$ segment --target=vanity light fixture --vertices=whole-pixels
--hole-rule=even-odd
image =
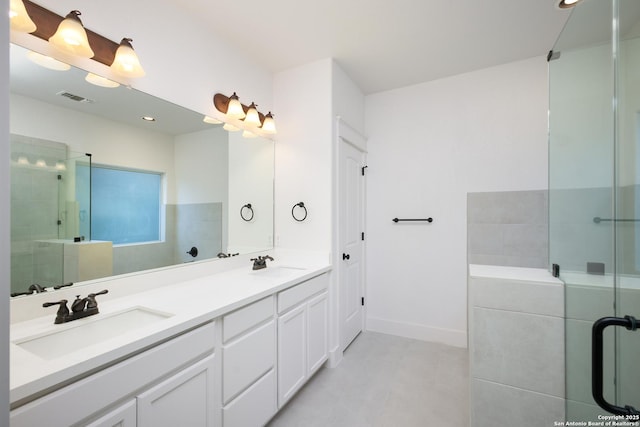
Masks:
[[[10,21],[10,28],[15,31],[30,33],[34,32],[37,28],[36,24],[33,21],[29,15],[22,0],[10,0],[10,9],[9,13]]]
[[[116,82],[101,76],[97,75],[93,73],[89,72],[85,78],[86,81],[94,85],[107,88],[116,88],[120,86],[120,84]]]
[[[261,127],[262,131],[268,134],[276,134],[277,132],[275,122],[273,118],[272,112],[268,112],[265,116]]]
[[[246,114],[244,121],[247,124],[254,127],[260,127],[261,125],[261,121],[259,115],[259,114],[256,108],[256,104],[252,102],[248,108]]]
[[[63,62],[57,60],[53,58],[30,50],[27,54],[28,59],[37,64],[48,69],[59,71],[68,71],[71,67],[70,65]]]
[[[558,4],[557,2],[557,7],[560,9],[568,9],[573,7],[582,0],[559,0]]]
[[[49,42],[55,47],[64,52],[75,55],[88,58],[92,58],[94,53],[90,46],[85,29],[79,17],[82,13],[77,10],[72,10],[59,25],[54,35],[49,38]]]
[[[222,124],[223,122],[217,119],[205,115],[203,119],[203,122],[210,124]]]
[[[264,134],[276,134],[276,128],[271,111],[265,116],[256,109],[256,104],[252,103],[247,107],[240,103],[237,95],[235,92],[229,97],[219,93],[215,94],[213,98],[213,102],[216,109],[220,112],[226,115],[226,117],[240,120],[245,119],[242,123],[247,125],[247,127],[241,125],[240,127],[257,135]],[[225,124],[224,129],[234,128],[232,130],[238,130],[236,125]],[[254,132],[255,129],[260,129],[260,132]],[[240,116],[239,111],[242,111],[243,116]],[[233,112],[238,112],[237,115]]]
[[[116,51],[113,63],[111,65],[111,69],[116,73],[123,76],[128,77],[136,78],[145,76],[145,72],[141,65],[139,60],[131,44],[132,40],[131,38],[123,38],[121,41],[119,46]]]
[[[237,127],[228,123],[225,123],[223,127],[223,129],[224,129],[231,132],[235,131],[239,131],[240,129]]]

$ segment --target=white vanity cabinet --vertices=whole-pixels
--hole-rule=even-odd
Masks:
[[[270,296],[235,311],[223,317],[223,361],[222,382],[223,426],[228,427],[260,426],[265,424],[277,412],[276,389],[276,330],[274,297]]]
[[[22,406],[12,411],[10,417],[11,427],[32,427],[37,426],[58,427],[80,426],[103,427],[163,427],[186,426],[211,427],[220,426],[215,383],[217,356],[214,352],[216,323],[211,322],[81,379]]]
[[[280,409],[286,403],[327,359],[328,355],[328,302],[327,291],[329,278],[327,274],[322,274],[281,292],[278,295],[278,404]]]
[[[133,398],[102,416],[98,419],[90,423],[85,427],[136,427],[137,423],[137,414],[136,399]]]

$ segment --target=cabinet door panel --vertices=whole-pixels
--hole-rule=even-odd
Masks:
[[[306,335],[307,331],[306,318],[306,306],[303,304],[278,319],[278,402],[280,409],[286,402],[298,389],[307,380],[306,369]]]
[[[187,368],[138,396],[138,427],[213,427],[214,419],[214,354]]]
[[[136,427],[136,400],[134,398],[125,404],[113,410],[86,426],[87,427]]]
[[[242,337],[225,347],[223,351],[223,400],[225,404],[275,366],[275,320],[268,323]]]
[[[328,315],[328,300],[326,292],[307,302],[308,318],[308,360],[307,364],[310,376],[327,360],[328,354],[328,329],[327,325]]]
[[[223,409],[223,422],[225,427],[237,427],[260,426],[264,425],[277,412],[276,391],[276,384],[275,371],[271,370]]]

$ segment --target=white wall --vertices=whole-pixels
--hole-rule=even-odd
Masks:
[[[294,249],[318,250],[327,253],[331,252],[332,176],[332,88],[331,83],[332,59],[326,59],[278,73],[274,77],[275,108],[278,131],[276,142],[275,161],[276,166],[275,177],[276,188],[275,201],[276,246]],[[304,202],[308,212],[308,218],[303,222],[297,222],[292,218],[291,209],[297,202]]]
[[[368,96],[365,100],[368,143],[367,214],[367,297],[367,327],[372,330],[465,346],[466,341],[466,196],[468,192],[547,189],[547,62],[540,57]],[[391,218],[419,218],[434,217],[434,223],[393,223]]]
[[[274,211],[273,207],[274,187],[274,142],[263,138],[244,138],[240,131],[229,133],[229,148],[228,152],[229,174],[229,202],[227,206],[229,221],[229,238],[228,252],[233,253],[239,252],[244,253],[265,250],[273,246]],[[251,221],[242,220],[240,213],[241,207],[250,203],[254,212]],[[251,212],[244,208],[243,213],[245,218],[251,217]]]
[[[1,167],[0,172],[0,426],[5,427],[9,426],[9,330],[9,303],[10,279],[10,167]],[[9,126],[9,24],[6,12],[0,22],[0,65],[0,82],[1,86],[0,95],[0,164],[8,165],[10,161]],[[0,0],[0,10],[4,11],[8,10],[9,2],[5,0]]]

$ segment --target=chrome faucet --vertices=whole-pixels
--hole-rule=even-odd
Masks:
[[[68,300],[64,299],[57,302],[47,302],[43,303],[43,307],[49,307],[55,305],[60,305],[53,324],[61,324],[100,313],[99,312],[97,302],[95,298],[98,295],[102,295],[108,293],[108,290],[104,290],[96,293],[90,293],[86,298],[81,298],[77,295],[71,306],[71,313],[67,305]]]
[[[268,255],[264,256],[258,256],[257,258],[253,258],[250,260],[254,262],[252,270],[257,270],[266,268],[267,266],[266,260],[268,259],[272,261],[275,259]]]

